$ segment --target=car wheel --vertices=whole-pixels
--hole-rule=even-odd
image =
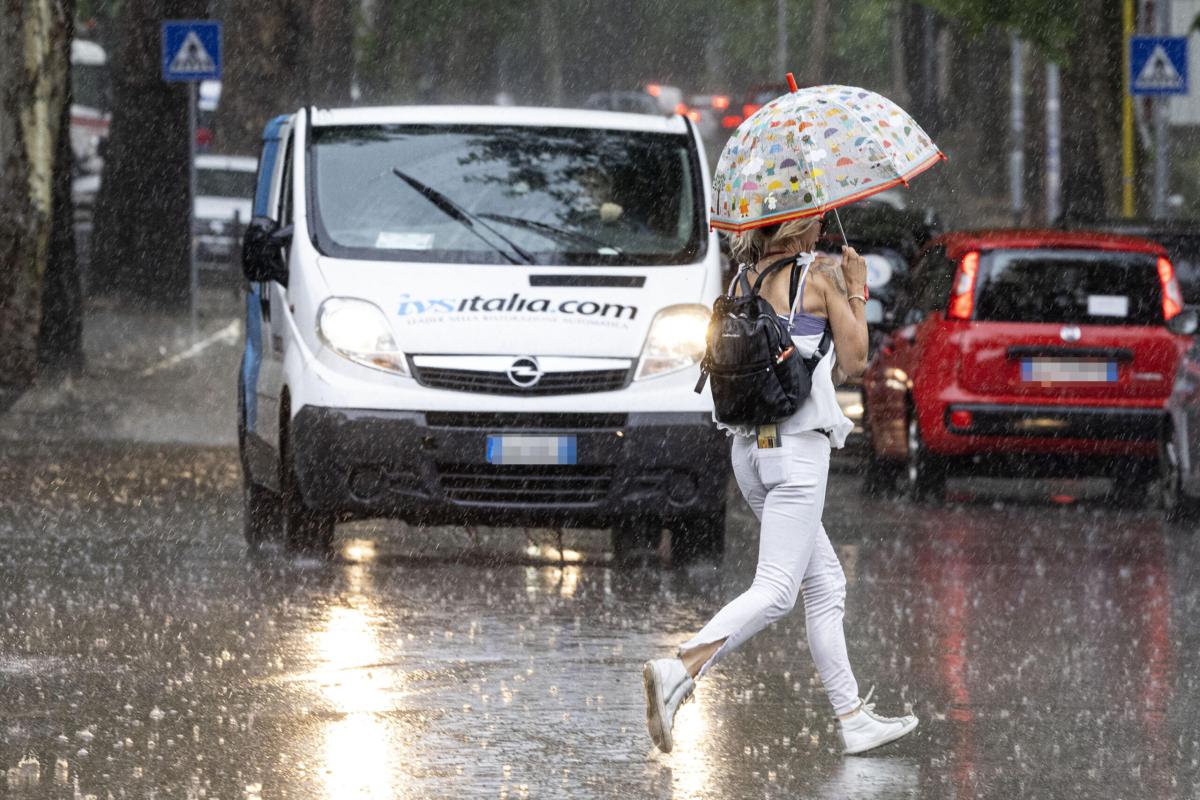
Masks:
[[[333,549],[335,525],[335,514],[313,510],[306,505],[295,471],[294,459],[287,429],[280,431],[281,464],[280,469],[282,530],[285,543],[289,550],[327,556]]]
[[[889,494],[893,492],[900,469],[897,463],[881,459],[876,452],[867,412],[864,409],[863,422],[865,445],[863,453],[863,476],[862,491],[869,495]]]
[[[1189,508],[1182,487],[1182,473],[1177,445],[1171,431],[1166,431],[1160,443],[1158,465],[1158,504],[1166,520],[1175,520],[1185,516]]]
[[[907,428],[907,454],[904,471],[905,489],[910,499],[917,501],[940,499],[944,492],[946,476],[944,467],[936,456],[927,450],[920,432],[920,427],[915,413],[910,413]]]
[[[725,506],[723,503],[719,509],[709,513],[692,515],[681,520],[672,530],[672,541],[671,554],[673,562],[682,564],[700,560],[720,561],[723,557],[725,549]]]

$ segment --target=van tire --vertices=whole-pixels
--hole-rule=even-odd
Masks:
[[[282,507],[279,495],[252,482],[247,475],[243,475],[243,532],[246,543],[253,550],[259,549],[265,544],[279,537],[282,527]]]
[[[282,531],[285,544],[289,551],[327,557],[333,549],[336,516],[332,513],[317,511],[308,507],[303,496],[295,470],[289,431],[281,421],[280,440],[280,475]],[[285,402],[281,415],[285,421],[290,413]]]
[[[903,471],[905,492],[911,500],[918,502],[944,499],[946,476],[946,465],[925,447],[917,417],[914,410],[909,413],[906,439],[907,453]]]
[[[726,507],[723,503],[718,510],[704,514],[696,514],[683,518],[672,529],[671,556],[673,563],[684,564],[700,560],[722,561],[725,550],[725,529]]]

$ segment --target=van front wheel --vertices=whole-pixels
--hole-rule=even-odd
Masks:
[[[281,432],[281,467],[280,471],[281,493],[281,512],[284,541],[288,549],[295,552],[306,552],[326,557],[333,549],[335,522],[335,514],[313,510],[306,505],[295,471],[291,444],[285,432]]]

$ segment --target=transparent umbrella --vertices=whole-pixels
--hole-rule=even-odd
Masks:
[[[828,85],[797,89],[791,72],[787,77],[792,91],[773,100],[744,121],[732,135],[721,154],[713,178],[713,206],[710,211],[711,226],[734,233],[830,211],[908,181],[946,157],[907,112],[877,93],[855,87]]]

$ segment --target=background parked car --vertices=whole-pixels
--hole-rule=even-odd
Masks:
[[[607,91],[594,93],[588,96],[584,104],[585,108],[591,110],[611,111],[631,113],[652,114],[660,113],[657,101],[644,91]]]
[[[1154,242],[1128,237],[1054,231],[994,231],[951,234],[933,241],[914,266],[908,286],[896,305],[892,332],[881,344],[865,376],[868,488],[886,487],[898,476],[915,499],[940,494],[949,475],[968,465],[975,474],[992,469],[1002,472],[1096,474],[1114,478],[1113,494],[1125,502],[1143,501],[1157,476],[1166,402],[1172,391],[1178,361],[1189,342],[1170,321],[1182,312],[1182,298],[1165,250]]]
[[[250,157],[215,155],[198,155],[196,159],[196,195],[194,203],[194,232],[197,242],[197,258],[204,263],[228,264],[236,247],[240,247],[240,227],[246,225],[251,217],[257,159]]]

